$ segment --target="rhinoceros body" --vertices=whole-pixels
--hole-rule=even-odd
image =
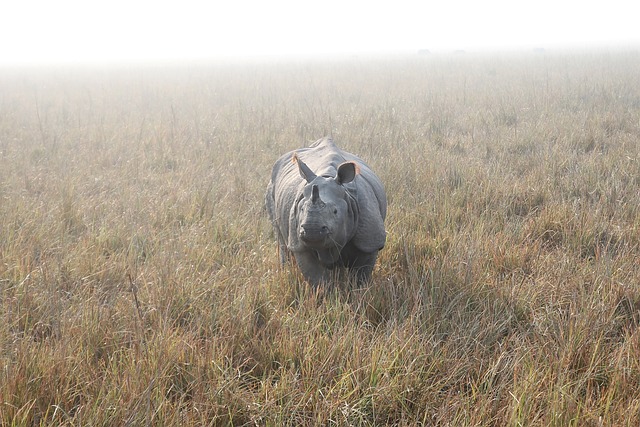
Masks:
[[[387,202],[383,185],[373,172],[360,158],[338,148],[331,138],[322,138],[309,147],[286,153],[275,162],[266,195],[266,205],[279,245],[282,264],[293,254],[306,280],[314,286],[331,280],[331,271],[338,267],[347,267],[360,282],[369,280],[379,251],[383,248],[386,238],[384,220],[386,216]]]

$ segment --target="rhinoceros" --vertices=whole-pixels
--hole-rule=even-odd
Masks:
[[[305,279],[313,286],[329,282],[333,279],[332,270],[345,266],[352,276],[360,283],[369,282],[378,253],[384,246],[386,239],[384,224],[387,207],[386,195],[381,181],[360,158],[338,148],[332,139],[325,137],[308,147],[286,153],[275,162],[265,198],[266,207],[279,245],[280,260],[283,265],[293,255]]]

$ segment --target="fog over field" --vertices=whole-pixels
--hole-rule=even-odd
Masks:
[[[639,425],[640,417],[640,51],[633,48],[457,54],[445,53],[276,60],[175,62],[159,64],[8,66],[0,69],[0,366],[0,425]],[[382,180],[388,196],[387,239],[369,284],[357,288],[344,280],[332,288],[310,289],[294,265],[280,267],[276,242],[262,202],[274,160],[282,154],[325,136],[332,136],[340,146],[364,159]]]
[[[9,2],[4,8],[0,28],[0,64],[61,64],[201,60],[228,58],[260,58],[395,53],[414,53],[421,49],[445,53],[457,51],[518,50],[571,48],[628,47],[640,45],[640,29],[637,24],[637,7],[627,0],[611,0],[606,3],[570,0],[560,2],[549,0],[514,2],[504,0],[437,2],[396,1],[392,4],[387,2],[354,0],[349,1],[327,0],[318,4],[286,0],[260,1],[212,2],[200,0],[162,1],[139,0],[135,1],[114,0],[108,3],[74,0],[47,1],[43,0]]]

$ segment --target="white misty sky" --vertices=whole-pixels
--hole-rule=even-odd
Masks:
[[[381,1],[347,0],[298,1],[288,0],[242,0],[220,1],[182,0],[177,1],[125,0],[101,1],[83,0],[6,0],[0,7],[0,63],[95,61],[200,58],[228,56],[379,52],[426,49],[434,51],[462,49],[554,47],[559,45],[584,47],[603,44],[640,45],[639,5],[636,0],[583,1],[569,0],[504,1],[500,0]]]

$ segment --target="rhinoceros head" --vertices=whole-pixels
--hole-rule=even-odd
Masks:
[[[355,228],[355,212],[348,207],[351,197],[344,185],[354,180],[360,170],[355,162],[344,162],[338,166],[336,176],[318,176],[301,160],[294,153],[293,160],[297,164],[300,174],[306,181],[302,196],[298,201],[297,205],[298,227],[297,231],[299,239],[307,246],[317,249],[342,247],[350,237]]]

